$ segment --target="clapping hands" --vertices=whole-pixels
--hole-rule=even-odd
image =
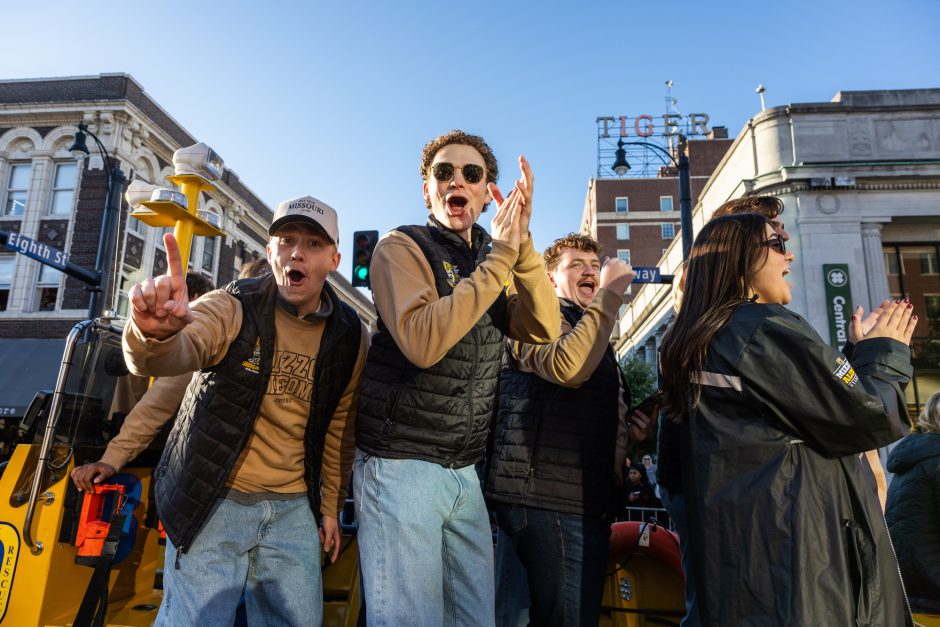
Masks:
[[[850,341],[855,342],[878,337],[887,337],[909,345],[919,318],[914,314],[912,305],[907,298],[903,300],[885,300],[866,317],[864,311],[860,305],[852,317],[849,331]]]
[[[488,189],[497,207],[497,212],[491,223],[491,230],[494,240],[509,244],[513,249],[518,250],[522,242],[526,241],[529,236],[529,225],[532,213],[532,203],[534,184],[534,178],[531,166],[524,156],[519,156],[519,165],[521,174],[508,196],[504,197],[498,186],[494,183],[488,183]]]

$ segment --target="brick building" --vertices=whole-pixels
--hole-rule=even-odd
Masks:
[[[94,269],[107,191],[107,175],[102,158],[89,137],[90,156],[78,162],[69,151],[81,121],[97,136],[130,181],[137,179],[174,189],[167,177],[174,174],[172,153],[198,141],[154,101],[130,75],[104,74],[96,76],[0,81],[0,233],[18,233],[68,254],[70,261],[90,270]],[[22,364],[26,371],[43,371],[31,378],[54,384],[64,338],[75,323],[87,317],[90,296],[83,283],[33,259],[0,245],[0,359]],[[228,166],[214,191],[204,194],[199,208],[219,214],[224,238],[194,237],[188,271],[203,273],[220,287],[233,279],[244,262],[264,254],[272,211]],[[102,302],[126,314],[126,290],[144,278],[161,274],[166,268],[162,236],[167,229],[150,227],[135,219],[128,219],[128,208],[123,196],[116,243],[117,261],[111,284],[117,295],[103,294]],[[336,272],[330,282],[367,322],[374,325],[375,315],[371,303]],[[9,387],[23,386],[23,369],[6,384],[0,379],[0,416],[23,404],[4,395]]]
[[[611,257],[616,256],[636,266],[656,266],[675,237],[680,234],[678,184],[677,172],[674,167],[661,167],[656,178],[595,178],[589,179],[580,230],[598,240],[604,247],[604,254]],[[714,127],[705,139],[690,139],[685,144],[690,166],[692,207],[696,203],[700,192],[732,143],[725,127]],[[632,297],[632,291],[627,297],[627,303]]]

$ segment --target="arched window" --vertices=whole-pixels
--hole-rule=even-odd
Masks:
[[[26,206],[29,190],[32,167],[30,163],[11,163],[9,169],[5,189],[5,195],[3,203],[3,217],[9,217],[22,216]]]

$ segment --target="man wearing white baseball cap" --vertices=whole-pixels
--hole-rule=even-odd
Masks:
[[[337,212],[326,204],[311,196],[304,196],[281,202],[276,209],[272,223],[269,229],[269,235],[274,235],[279,228],[290,223],[305,223],[311,225],[328,237],[333,245],[337,247],[339,238]]]
[[[341,539],[337,516],[343,502],[354,456],[353,427],[346,418],[355,414],[358,387],[369,338],[353,309],[341,302],[326,279],[339,263],[337,211],[309,195],[279,203],[270,228],[267,255],[273,274],[236,281],[188,306],[178,247],[172,235],[165,236],[169,274],[137,284],[131,291],[131,316],[124,333],[125,359],[134,374],[164,376],[196,370],[155,475],[156,510],[168,534],[163,599],[156,625],[232,624],[239,600],[244,592],[249,624],[320,624],[322,620],[322,585],[320,575],[320,545],[336,559]],[[323,521],[318,542],[316,517]]]

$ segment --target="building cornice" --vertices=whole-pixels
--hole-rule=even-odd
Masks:
[[[814,185],[806,181],[799,181],[776,183],[752,188],[754,192],[771,195],[781,195],[810,192],[827,193],[827,194],[845,192],[867,192],[940,190],[940,180],[934,181],[890,181],[864,182],[843,186],[824,186]]]

